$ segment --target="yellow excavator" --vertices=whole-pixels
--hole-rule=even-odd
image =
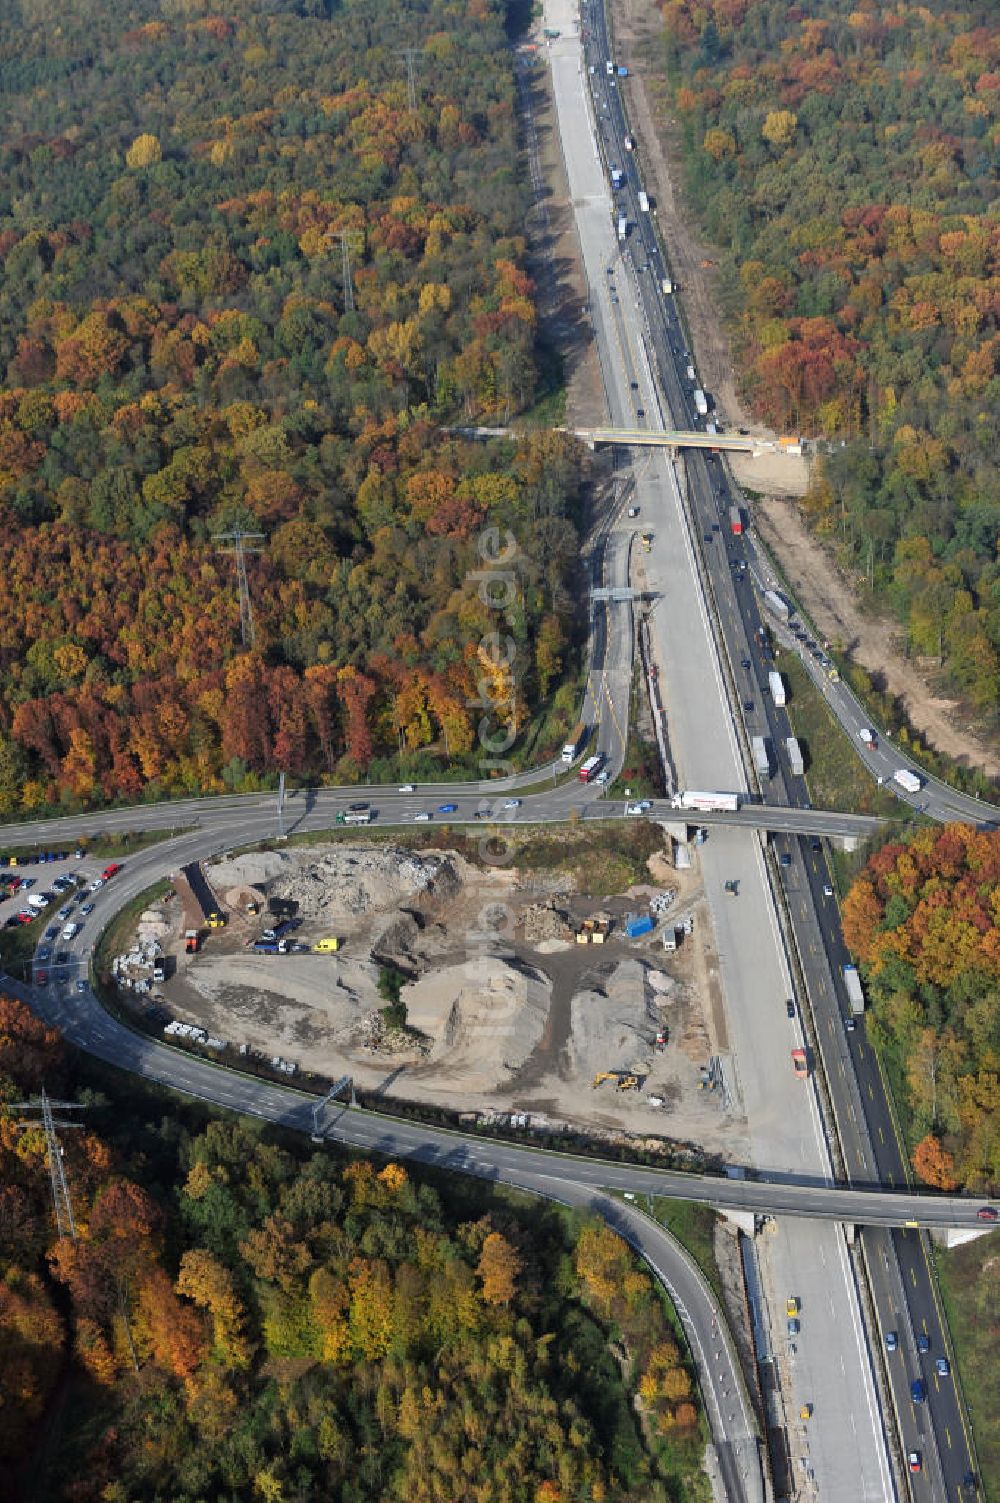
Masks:
[[[616,1082],[616,1090],[637,1090],[640,1086],[640,1080],[637,1075],[622,1071],[606,1071],[597,1073],[592,1082],[592,1088],[596,1088],[602,1085],[605,1081],[612,1080]]]

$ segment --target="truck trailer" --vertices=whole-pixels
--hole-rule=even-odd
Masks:
[[[638,205],[641,212],[648,213],[650,208],[648,196],[644,191],[640,190],[637,195],[638,199]]]
[[[752,751],[754,764],[759,777],[764,781],[769,780],[773,773],[772,763],[768,743],[765,737],[757,735],[752,737]]]
[[[794,776],[804,776],[804,762],[802,752],[797,738],[790,736],[784,741],[790,769]]]
[[[865,1009],[865,1000],[858,972],[854,965],[844,964],[842,968],[842,974],[848,999],[852,1014],[856,1016],[863,1014]]]
[[[895,782],[906,791],[912,794],[918,793],[923,785],[922,778],[910,770],[905,768],[896,770],[892,775]]]
[[[768,675],[768,683],[774,704],[779,707],[784,707],[786,703],[786,695],[784,683],[779,672],[771,670]]]
[[[708,403],[704,392],[700,389],[696,388],[693,394],[695,408],[699,415],[706,416],[708,412]]]
[[[734,505],[729,508],[729,522],[731,535],[738,536],[743,535],[744,527],[742,514],[738,506]]]
[[[685,790],[674,795],[671,801],[672,807],[679,809],[706,812],[736,812],[739,807],[739,797],[738,793],[707,791]]]
[[[561,761],[568,765],[575,761],[586,743],[588,735],[588,728],[585,723],[579,722],[575,728],[570,739],[562,746]]]
[[[617,222],[617,233],[619,242],[624,242],[627,234],[627,220],[625,215],[619,214]]]
[[[774,590],[766,590],[763,597],[765,606],[774,617],[786,625],[789,621],[791,616],[791,610],[784,597]]]

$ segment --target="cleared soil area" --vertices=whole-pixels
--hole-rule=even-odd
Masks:
[[[126,983],[149,975],[152,962],[136,958],[119,972],[124,1000],[143,1009],[156,1002],[176,1020],[203,1028],[213,1039],[335,1079],[349,1073],[360,1088],[464,1111],[529,1114],[534,1122],[680,1139],[739,1161],[740,1126],[724,1109],[717,1093],[702,1086],[702,1070],[726,1042],[718,1037],[705,980],[710,927],[696,872],[674,870],[660,854],[649,857],[650,882],[616,897],[591,897],[570,873],[479,869],[456,851],[332,843],[245,854],[206,866],[206,876],[228,917],[227,927],[206,933],[199,954],[183,953],[184,907],[175,894],[154,905],[138,921],[133,957],[148,956],[157,944],[166,955],[166,980],[134,996]],[[256,954],[247,947],[276,914],[295,916],[288,954]],[[408,1027],[388,1026],[378,982],[387,967],[400,974]],[[652,934],[631,941],[624,933],[625,915],[647,913],[669,890],[673,895]],[[693,927],[675,952],[665,952],[661,936],[689,918]],[[577,943],[577,934],[587,920],[608,931],[604,944]],[[335,936],[342,942],[336,953],[314,953],[313,944]],[[639,1089],[618,1089],[618,1073],[637,1076]],[[244,910],[259,901],[259,916]]]

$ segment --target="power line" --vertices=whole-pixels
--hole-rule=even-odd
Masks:
[[[62,1151],[55,1128],[77,1128],[83,1125],[78,1122],[54,1118],[52,1110],[53,1106],[63,1110],[84,1110],[83,1104],[63,1101],[50,1101],[43,1087],[39,1098],[10,1104],[7,1110],[24,1114],[18,1126],[25,1127],[38,1123],[39,1119],[25,1114],[41,1110],[41,1123],[45,1136],[54,1212],[58,1235],[76,1240],[77,1232],[70,1194],[63,1166]]]
[[[348,231],[343,231],[339,233],[342,256],[342,274],[344,305],[345,312],[354,310],[354,299]]]
[[[245,531],[239,523],[231,531],[213,535],[213,542],[228,545],[217,550],[235,556],[239,594],[242,644],[252,649],[255,644],[255,630],[252,605],[246,569],[246,552],[258,553],[262,551],[256,544],[264,541],[264,534]]]

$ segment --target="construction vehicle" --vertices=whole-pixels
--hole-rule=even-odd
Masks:
[[[193,954],[197,953],[200,947],[200,935],[198,930],[190,929],[185,932],[185,952],[189,954]]]
[[[804,1403],[800,1409],[799,1414],[800,1420],[807,1421],[812,1417],[814,1406],[810,1403]]]
[[[227,921],[223,915],[214,909],[206,915],[206,922],[209,928],[214,929],[225,927]]]
[[[617,1090],[640,1090],[640,1076],[624,1071],[606,1071],[597,1073],[592,1082],[592,1088],[597,1088],[606,1081],[611,1080],[615,1081]]]
[[[661,1051],[667,1047],[669,1036],[669,1029],[663,1028],[657,1034],[655,1046],[658,1051]]]
[[[641,544],[646,552],[650,551],[652,545],[653,537],[651,533],[644,533],[640,535]]]
[[[582,921],[580,929],[576,936],[576,943],[581,944],[603,944],[611,926],[610,920],[604,917],[590,917]]]

